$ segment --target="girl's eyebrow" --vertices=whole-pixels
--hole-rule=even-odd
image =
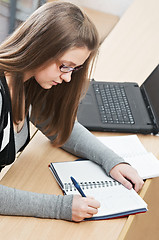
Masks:
[[[67,66],[68,63],[68,65],[73,66],[77,66],[77,64],[75,64],[75,63],[71,61],[65,60],[60,59],[60,61],[64,64],[65,62]]]

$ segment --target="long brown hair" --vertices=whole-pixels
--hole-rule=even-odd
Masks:
[[[94,25],[89,19],[78,7],[73,4],[65,2],[53,2],[45,4],[39,8],[0,46],[0,75],[4,74],[5,71],[11,73],[13,81],[13,94],[12,101],[13,121],[16,123],[23,118],[22,101],[25,91],[26,107],[26,115],[30,104],[32,104],[32,115],[36,123],[40,123],[45,122],[44,130],[47,135],[55,134],[56,138],[54,142],[55,145],[62,145],[68,138],[71,133],[76,116],[78,106],[81,95],[88,77],[88,71],[89,67],[96,55],[99,45],[99,40],[97,31]],[[83,68],[77,72],[72,74],[71,82],[67,83],[63,82],[61,85],[55,86],[48,90],[42,88],[33,78],[23,83],[24,73],[37,68],[51,59],[57,59],[72,47],[87,47],[91,52],[90,56],[85,62]]]

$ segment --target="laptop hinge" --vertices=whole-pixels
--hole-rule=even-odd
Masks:
[[[158,132],[158,127],[156,122],[157,122],[154,116],[155,116],[152,109],[150,105],[149,106],[148,104],[147,109],[149,113],[149,115],[151,119],[152,123],[151,124],[149,123],[146,125],[153,125],[153,134],[157,134]]]

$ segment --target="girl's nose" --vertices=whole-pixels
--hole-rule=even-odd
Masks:
[[[72,72],[67,72],[69,73],[63,73],[61,74],[61,78],[66,82],[70,82],[71,80],[71,78]]]

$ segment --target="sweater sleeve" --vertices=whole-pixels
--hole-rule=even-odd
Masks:
[[[107,174],[109,175],[111,169],[118,164],[121,163],[125,162],[124,160],[111,150],[102,143],[89,131],[79,123],[77,122],[76,121],[72,132],[70,137],[67,141],[63,146],[62,148],[67,151],[79,157],[88,159],[95,162],[103,167]],[[54,137],[49,137],[50,141],[54,139]]]
[[[0,214],[3,215],[29,216],[34,217],[47,218],[51,218],[62,219],[71,221],[72,219],[72,203],[73,195],[68,195],[64,196],[60,195],[56,196],[57,195],[42,194],[25,191],[7,187],[2,185],[0,185]]]
[[[24,191],[0,185],[0,214],[3,215],[8,215],[27,216],[45,218],[52,218],[68,220],[72,221],[72,202],[73,196],[71,195],[64,196],[58,195],[40,194],[27,191]],[[0,92],[0,113],[1,115],[2,103],[2,96]]]

